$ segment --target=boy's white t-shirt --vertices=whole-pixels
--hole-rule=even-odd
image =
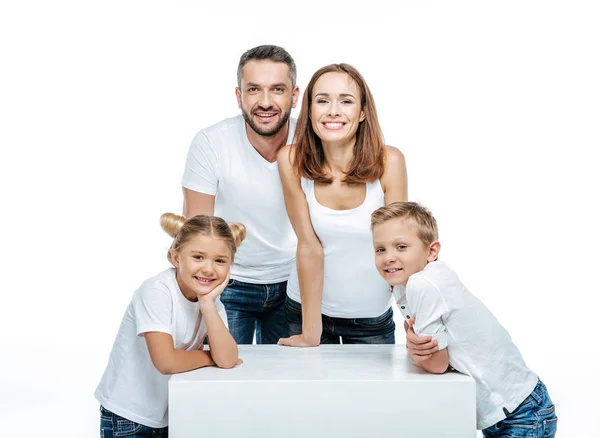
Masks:
[[[244,118],[240,115],[222,121],[198,132],[191,144],[188,153],[182,183],[183,187],[198,192],[215,196],[214,215],[221,217],[229,223],[238,222],[245,225],[247,232],[246,238],[236,253],[235,260],[231,268],[231,278],[244,282],[259,284],[286,282],[295,263],[297,239],[287,215],[277,162],[270,163],[259,154],[248,140]],[[296,121],[290,117],[288,140],[288,144],[292,144]]]
[[[415,317],[415,334],[422,336],[431,336],[438,341],[439,350],[448,348],[449,363],[456,370],[473,377],[476,382],[477,424],[478,429],[486,428],[505,418],[503,407],[512,412],[532,392],[538,381],[537,375],[527,367],[520,353],[507,332],[485,305],[462,284],[455,272],[442,262],[437,261],[427,264],[424,270],[414,274],[409,279],[406,286],[394,286],[394,297],[403,316],[407,321],[411,316]]]
[[[143,334],[147,332],[160,332],[170,334],[173,338],[175,348],[190,351],[203,349],[203,343],[207,333],[206,325],[201,316],[198,302],[191,302],[185,298],[177,283],[175,268],[170,268],[145,281],[134,294],[123,318],[102,379],[95,392],[96,399],[107,409],[118,415],[148,427],[160,428],[168,426],[168,382],[171,375],[163,375],[153,366]],[[226,325],[227,321],[224,307],[218,299],[216,305],[222,319]]]

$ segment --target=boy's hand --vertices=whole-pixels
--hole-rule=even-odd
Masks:
[[[413,316],[408,322],[404,321],[404,326],[406,333],[406,344],[409,351],[409,356],[412,361],[417,364],[430,358],[438,349],[438,345],[437,340],[432,340],[431,336],[427,336],[421,337],[416,334],[413,327],[415,320]]]

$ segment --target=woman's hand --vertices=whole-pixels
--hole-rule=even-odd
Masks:
[[[277,345],[296,347],[314,347],[320,345],[320,338],[315,338],[311,339],[307,336],[303,334],[296,335],[286,338],[280,338]]]

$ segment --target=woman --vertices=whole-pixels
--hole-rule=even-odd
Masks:
[[[395,343],[390,288],[377,272],[373,259],[372,238],[370,228],[370,215],[375,209],[393,202],[407,200],[406,166],[403,155],[398,149],[385,145],[371,93],[362,75],[352,66],[345,64],[332,64],[319,69],[312,77],[305,92],[295,134],[295,144],[283,147],[278,154],[278,163],[288,215],[298,238],[297,269],[292,271],[288,284],[285,309],[291,337],[279,340],[279,345],[298,346],[314,346],[325,343],[353,343]]]

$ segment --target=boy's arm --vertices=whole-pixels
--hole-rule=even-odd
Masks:
[[[448,336],[444,322],[444,318],[449,312],[445,301],[437,286],[428,280],[420,277],[411,277],[407,286],[406,293],[408,307],[412,312],[408,324],[407,335],[429,336],[437,343],[439,350],[431,353],[430,357],[420,357],[418,361],[412,361],[418,366],[431,373],[443,373],[447,370],[449,363],[449,358],[447,350]]]
[[[409,330],[412,326],[406,321],[404,321],[404,327],[406,334],[406,345],[409,352],[409,357],[415,364],[426,360],[430,358],[432,354],[438,351],[438,342],[430,336],[418,336],[413,329]],[[414,318],[411,318],[413,325],[414,323]]]
[[[436,351],[430,354],[428,359],[415,360],[411,357],[413,359],[413,363],[428,372],[438,374],[444,373],[448,369],[449,363],[449,359],[448,355],[447,348]],[[408,323],[407,336],[409,332],[415,336],[417,336],[413,326],[416,318],[412,317],[411,318]]]

